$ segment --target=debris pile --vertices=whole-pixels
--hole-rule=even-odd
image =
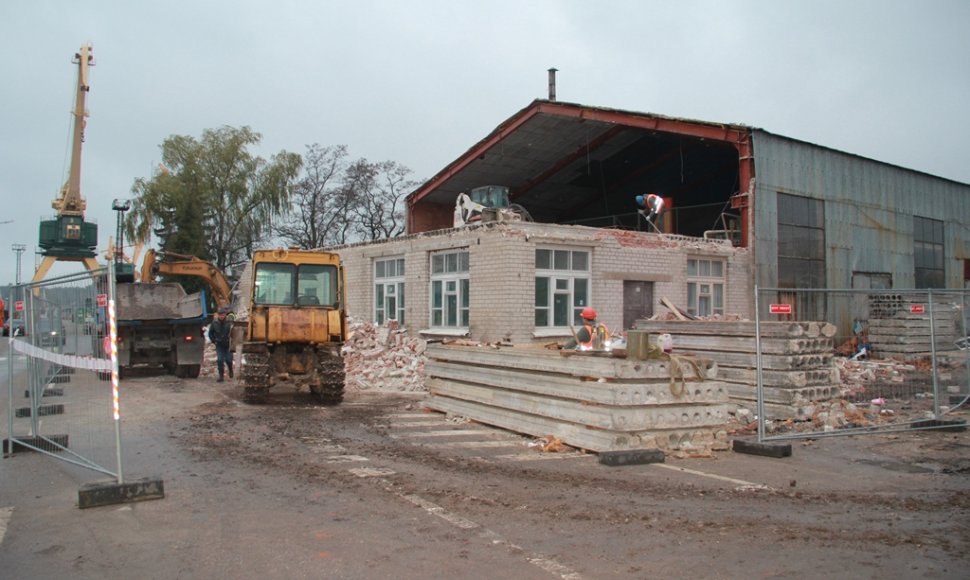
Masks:
[[[916,371],[916,365],[889,360],[881,361],[870,360],[866,361],[855,361],[835,357],[834,362],[838,368],[842,386],[842,395],[847,397],[864,395],[870,385],[879,385],[888,383],[901,384],[908,380],[908,375]]]
[[[346,381],[345,388],[349,390],[374,390],[406,392],[425,391],[424,374],[426,341],[419,338],[409,337],[405,331],[399,328],[397,321],[389,321],[383,325],[377,325],[373,323],[348,321],[349,335],[342,349],[345,363]]]

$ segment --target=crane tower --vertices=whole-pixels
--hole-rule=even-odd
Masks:
[[[91,45],[83,45],[75,55],[73,63],[78,65],[78,78],[73,116],[73,132],[71,161],[68,179],[51,205],[58,212],[54,219],[40,221],[39,244],[44,257],[33,278],[33,283],[42,280],[55,261],[82,262],[89,271],[100,268],[95,258],[97,241],[97,223],[84,221],[86,204],[80,192],[81,153],[87,114],[86,109],[86,98],[90,88],[88,77],[89,67],[94,65]]]

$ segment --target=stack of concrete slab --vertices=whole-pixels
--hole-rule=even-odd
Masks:
[[[841,395],[840,371],[833,361],[834,337],[837,331],[834,325],[824,322],[761,322],[761,347],[764,390],[767,414],[775,418],[801,418],[803,402],[834,398]],[[755,321],[641,320],[636,323],[637,329],[649,332],[652,338],[666,333],[671,335],[675,352],[688,353],[715,360],[719,369],[719,379],[728,385],[731,399],[752,408],[757,402],[757,335]]]
[[[732,409],[725,384],[717,381],[717,365],[709,359],[681,357],[636,361],[600,353],[580,353],[573,351],[553,351],[530,347],[481,347],[430,345],[426,351],[426,383],[431,395],[426,403],[427,408],[461,416],[528,435],[539,436],[553,435],[571,446],[596,452],[654,448],[670,453],[704,454],[727,446],[726,428]]]
[[[926,293],[910,294],[887,293],[868,295],[869,316],[868,323],[868,338],[874,354],[886,358],[896,357],[915,358],[926,356],[933,348],[932,336],[935,335],[935,349],[940,350],[956,350],[955,342],[963,335],[960,305],[935,299],[931,309]]]

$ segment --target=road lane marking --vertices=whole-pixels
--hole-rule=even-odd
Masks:
[[[590,459],[595,456],[587,453],[552,453],[531,451],[519,454],[501,455],[494,456],[486,459],[498,460],[519,461],[561,460],[587,458]]]
[[[327,463],[341,463],[358,462],[362,462],[369,461],[369,459],[365,457],[357,455],[335,455],[327,458]]]
[[[9,520],[11,519],[14,507],[6,507],[4,508],[0,508],[0,545],[2,545],[6,532]]]
[[[391,434],[389,438],[396,439],[426,438],[456,436],[477,435],[494,435],[496,431],[480,429],[449,429],[447,430],[438,430],[434,431],[399,434]]]
[[[456,448],[464,448],[469,449],[499,447],[518,447],[521,445],[515,441],[496,441],[467,441],[449,442],[427,443],[420,443],[422,447],[441,449]]]
[[[395,474],[396,472],[388,468],[384,468],[376,467],[378,468],[367,467],[365,468],[355,468],[347,470],[351,473],[361,478],[372,477],[381,477]]]
[[[432,502],[413,494],[406,494],[395,491],[386,480],[381,482],[388,491],[423,509],[428,513],[442,519],[455,526],[465,530],[478,530],[481,538],[488,540],[491,544],[504,546],[514,553],[524,553],[526,561],[539,568],[564,580],[582,580],[582,576],[554,559],[540,554],[529,554],[525,549],[503,538],[495,532],[483,527],[478,523],[450,512]]]
[[[652,466],[658,467],[681,472],[731,483],[747,489],[761,489],[768,490],[772,488],[765,485],[752,482],[704,472],[682,467],[670,465],[663,463],[653,463]]]

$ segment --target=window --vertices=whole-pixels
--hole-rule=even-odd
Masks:
[[[944,230],[942,221],[914,216],[914,264],[915,284],[916,288],[945,288],[944,247]]]
[[[469,253],[465,251],[435,253],[431,257],[431,324],[432,328],[467,329],[469,325]]]
[[[405,298],[404,290],[405,262],[403,258],[376,259],[374,264],[375,294],[374,322],[381,325],[387,320],[396,320],[399,324],[404,325]]]
[[[708,316],[724,313],[724,264],[721,260],[698,259],[687,259],[687,284],[688,302],[687,307],[688,313],[697,316]]]
[[[337,270],[335,266],[306,264],[298,266],[294,264],[280,263],[258,263],[256,267],[255,286],[255,304],[280,305],[320,305],[334,307],[339,301],[339,289],[337,283]]]
[[[809,198],[777,193],[778,225],[778,286],[782,288],[826,288],[824,220],[824,201]]]
[[[582,324],[580,313],[583,308],[590,305],[590,256],[588,251],[565,249],[540,249],[536,249],[535,260],[536,273],[535,284],[535,325],[537,329],[553,329],[568,330],[570,326],[578,326]]]

